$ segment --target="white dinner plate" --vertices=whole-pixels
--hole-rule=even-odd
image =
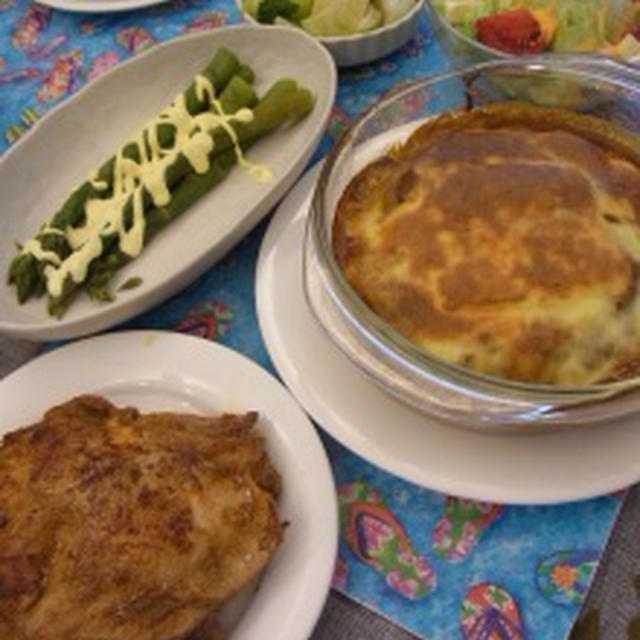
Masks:
[[[336,85],[335,67],[329,54],[316,40],[297,29],[238,26],[197,34],[166,42],[106,73],[49,113],[0,160],[0,190],[4,199],[0,224],[0,269],[5,284],[0,292],[0,331],[24,338],[38,340],[63,339],[93,333],[123,321],[147,309],[186,286],[225,253],[271,209],[300,175],[321,137],[334,101]],[[288,129],[277,131],[262,139],[247,152],[248,159],[270,166],[274,179],[265,185],[257,182],[238,166],[233,169],[227,179],[198,201],[157,236],[137,259],[121,271],[115,286],[136,275],[143,283],[135,289],[119,292],[114,303],[98,303],[81,294],[60,321],[47,315],[45,299],[36,299],[19,306],[14,288],[6,284],[6,270],[16,251],[15,243],[29,238],[52,217],[69,192],[137,130],[172,101],[187,85],[220,46],[228,47],[255,70],[257,91],[260,96],[277,78],[291,77],[314,92],[316,104],[307,118]]]
[[[98,13],[107,13],[132,10],[135,9],[163,3],[170,0],[38,0],[40,4],[47,5],[57,9],[75,12]]]
[[[282,545],[263,573],[258,589],[243,600],[243,609],[229,640],[307,640],[320,613],[327,595],[337,550],[337,510],[334,484],[325,451],[313,426],[295,401],[281,384],[256,364],[234,351],[203,339],[169,332],[134,331],[105,335],[76,342],[33,360],[0,382],[0,435],[38,420],[46,409],[82,393],[99,393],[119,405],[132,405],[144,410],[164,410],[204,413],[259,411],[258,426],[265,438],[269,455],[282,477],[282,493],[279,502],[279,513],[283,521],[289,522]]]
[[[588,498],[624,488],[640,480],[640,419],[632,418],[604,426],[588,426],[553,433],[523,434],[486,434],[445,425],[403,404],[371,382],[335,345],[315,320],[305,300],[302,276],[302,248],[307,215],[319,170],[318,166],[303,178],[282,203],[268,229],[259,256],[256,287],[258,318],[269,353],[284,382],[319,425],[343,444],[373,463],[403,478],[439,491],[474,499],[517,504],[548,504]]]

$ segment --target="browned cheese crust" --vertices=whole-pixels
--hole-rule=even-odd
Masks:
[[[40,423],[7,435],[0,450],[0,639],[9,640],[179,640],[201,626],[198,637],[217,637],[211,613],[263,568],[282,540],[282,529],[275,506],[281,480],[266,455],[262,438],[255,432],[256,413],[212,417],[167,413],[142,414],[131,408],[119,409],[101,397],[83,396],[49,410]]]
[[[424,124],[404,143],[358,173],[341,197],[334,221],[332,239],[335,256],[351,286],[370,308],[398,332],[437,358],[490,375],[527,382],[576,386],[633,376],[640,372],[640,304],[637,281],[640,246],[640,143],[630,135],[624,135],[600,119],[512,102],[454,115],[443,115]]]

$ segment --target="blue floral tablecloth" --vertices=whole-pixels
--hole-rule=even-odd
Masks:
[[[339,492],[341,535],[333,587],[423,637],[434,640],[564,640],[575,620],[620,507],[620,495],[552,507],[519,507],[482,503],[439,494],[408,483],[369,464],[325,435],[325,440]],[[194,31],[213,29],[242,20],[233,0],[176,0],[143,10],[105,15],[64,13],[24,0],[0,0],[0,151],[17,141],[47,110],[108,69],[163,40]],[[127,324],[129,328],[154,328],[187,332],[224,343],[274,371],[258,329],[253,292],[257,253],[267,223],[262,224],[211,270],[177,296]],[[377,63],[341,72],[337,103],[315,160],[328,151],[352,118],[395,84],[435,72],[446,65],[425,19],[417,37],[395,54]]]

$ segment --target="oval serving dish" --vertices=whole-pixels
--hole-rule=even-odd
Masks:
[[[577,112],[595,115],[634,134],[640,133],[640,73],[614,62],[565,57],[561,61],[542,58],[498,61],[420,81],[399,89],[378,102],[349,129],[325,164],[315,194],[306,237],[305,274],[306,293],[314,314],[336,344],[377,384],[403,401],[427,413],[462,426],[486,429],[517,430],[563,425],[567,426],[601,421],[633,413],[640,409],[640,377],[581,387],[564,387],[515,381],[484,375],[434,357],[401,335],[370,309],[347,281],[333,253],[332,232],[335,212],[346,186],[362,168],[381,156],[392,146],[404,141],[417,127],[436,115],[500,103],[521,97],[519,87],[534,83],[544,105],[553,106],[554,95],[562,107],[567,108],[566,96],[556,89],[569,81],[578,89],[572,97],[571,109]]]
[[[39,298],[19,306],[14,289],[6,284],[0,299],[0,332],[32,340],[67,339],[99,331],[135,316],[180,290],[212,265],[265,216],[299,176],[321,138],[335,98],[336,74],[332,58],[316,40],[301,31],[278,27],[272,29],[238,26],[185,37],[164,43],[108,72],[48,113],[0,161],[0,182],[5,204],[1,223],[0,268],[6,271],[15,252],[15,242],[24,241],[50,219],[69,192],[136,130],[166,107],[200,69],[218,47],[225,46],[254,67],[257,92],[262,93],[278,78],[291,78],[308,87],[315,96],[315,107],[304,120],[257,143],[247,154],[247,159],[270,166],[273,180],[262,185],[238,167],[221,184],[201,198],[155,238],[142,254],[121,270],[114,288],[135,276],[143,281],[137,288],[119,292],[112,303],[97,303],[82,294],[60,320],[48,316],[45,302]]]

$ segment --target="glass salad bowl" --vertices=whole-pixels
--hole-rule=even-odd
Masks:
[[[305,238],[304,281],[307,300],[314,315],[332,341],[378,386],[416,409],[456,425],[487,430],[537,430],[600,422],[640,411],[640,377],[582,387],[566,387],[525,383],[492,377],[435,358],[402,336],[369,308],[349,284],[338,265],[332,250],[332,225],[338,201],[353,176],[395,144],[404,141],[417,126],[438,114],[522,99],[522,86],[528,87],[527,99],[530,103],[557,106],[600,117],[629,132],[629,136],[640,135],[640,71],[611,60],[555,55],[552,62],[548,57],[502,59],[404,85],[387,94],[352,125],[325,161],[315,192]],[[569,99],[562,88],[569,82],[574,89]]]
[[[442,10],[442,4],[448,1],[455,5],[457,13],[471,13],[479,16],[484,15],[481,5],[472,0],[463,0],[459,2],[452,0],[427,0],[426,9],[435,32],[442,47],[454,66],[466,66],[488,61],[507,58],[512,55],[482,43],[454,24],[449,20]],[[640,65],[640,44],[633,40],[631,35],[627,35],[618,47],[610,47],[617,50],[615,55],[634,65]],[[587,12],[587,8],[580,6],[581,0],[570,0],[575,7],[574,11]],[[612,0],[611,9],[616,5],[629,4],[633,0]],[[587,46],[575,35],[574,39],[580,41],[575,44],[582,49]],[[572,35],[565,46],[566,50],[572,42]],[[597,56],[602,55],[595,52],[589,52],[589,55]],[[580,23],[575,28],[580,35]],[[487,4],[485,0],[481,0],[482,4]],[[550,52],[546,55],[558,55]],[[542,2],[541,7],[547,6]],[[588,32],[584,37],[589,38]]]

